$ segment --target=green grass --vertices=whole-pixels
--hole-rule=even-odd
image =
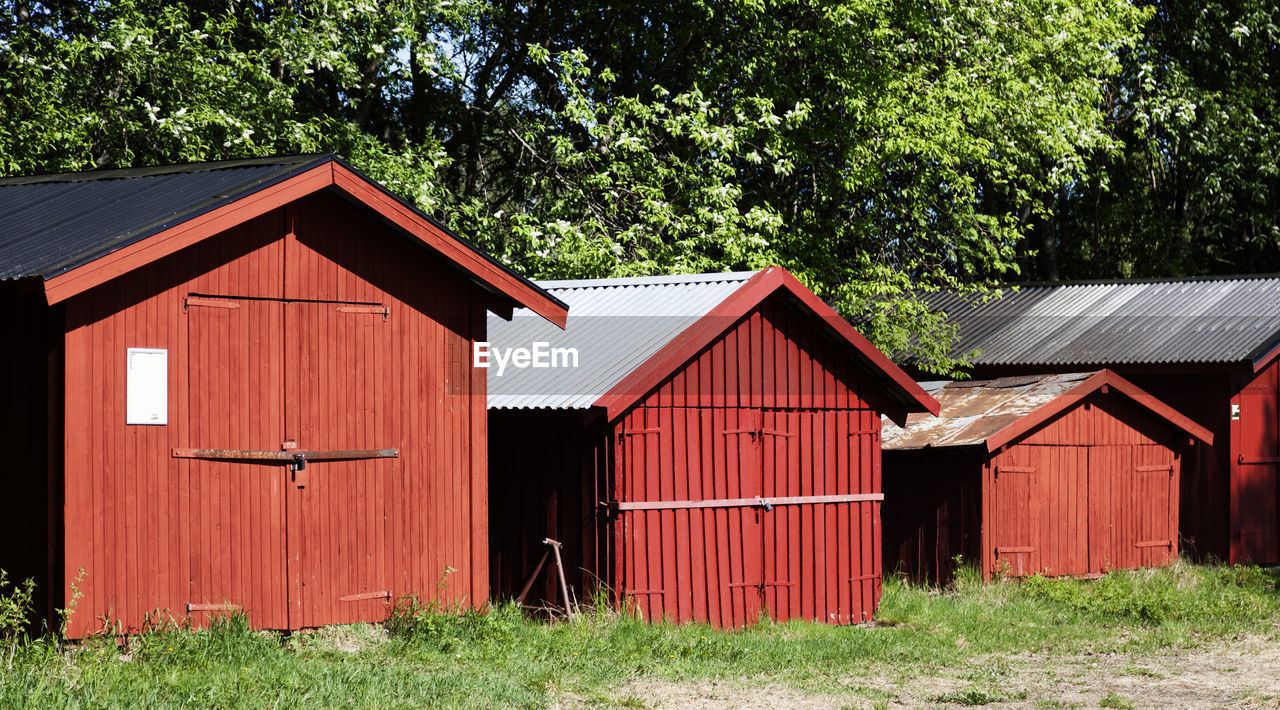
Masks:
[[[1121,710],[1131,710],[1135,707],[1134,703],[1113,692],[1108,692],[1099,702],[1099,706],[1105,708],[1113,708]]]
[[[441,614],[429,606],[403,606],[388,625],[360,625],[292,635],[249,631],[241,618],[226,619],[207,631],[160,630],[130,639],[122,649],[109,639],[67,648],[47,638],[18,643],[10,669],[0,665],[0,707],[516,707],[545,707],[570,697],[585,706],[644,707],[645,697],[620,686],[635,678],[773,683],[812,693],[858,694],[857,679],[872,674],[908,682],[918,675],[950,673],[977,659],[1022,653],[1143,652],[1195,645],[1242,633],[1271,634],[1280,615],[1275,575],[1255,568],[1178,565],[1162,570],[1112,574],[1095,581],[1036,580],[982,584],[966,574],[950,589],[936,590],[885,580],[883,604],[874,626],[839,627],[810,623],[764,624],[749,630],[722,634],[704,626],[649,624],[596,608],[569,622],[546,623],[527,619],[509,605],[485,613]],[[965,677],[967,687],[935,701],[977,705],[1014,698],[1001,684],[1009,668],[998,660]]]

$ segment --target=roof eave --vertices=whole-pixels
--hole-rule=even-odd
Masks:
[[[897,391],[896,403],[901,406],[885,411],[893,421],[905,421],[906,413],[925,412],[935,415],[940,411],[940,404],[851,325],[783,268],[770,266],[754,275],[714,308],[634,370],[607,393],[595,401],[594,405],[606,408],[610,419],[617,418],[655,387],[673,371],[688,361],[725,331],[725,319],[737,320],[776,291],[785,290],[820,319],[860,355],[869,369],[878,371],[886,376],[885,381]]]
[[[265,182],[141,239],[60,274],[43,280],[46,303],[53,305],[144,265],[153,262],[223,231],[323,189],[332,188],[340,191],[476,277],[485,288],[515,306],[526,307],[563,329],[567,319],[568,306],[529,281],[489,257],[424,214],[332,155],[324,155],[277,180]]]
[[[1112,371],[1105,369],[1092,375],[1073,388],[1034,410],[1003,429],[988,435],[986,445],[988,452],[993,453],[1003,448],[1055,416],[1075,406],[1086,396],[1105,387],[1112,388],[1193,437],[1211,446],[1214,436],[1210,431]]]

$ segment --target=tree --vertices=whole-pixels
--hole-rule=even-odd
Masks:
[[[1272,2],[1245,0],[1238,2],[1181,3],[1155,2],[1141,42],[1123,55],[1123,70],[1105,95],[1109,130],[1124,149],[1092,157],[1084,180],[1063,193],[1051,219],[1045,221],[1044,252],[1055,257],[1029,262],[1039,278],[1130,278],[1280,271],[1280,129],[1276,83],[1280,73],[1280,9]]]
[[[143,0],[33,4],[0,25],[0,91],[8,102],[0,122],[0,162],[7,173],[333,149],[527,275],[583,277],[784,266],[863,327],[881,348],[951,371],[942,320],[909,295],[919,288],[978,287],[1016,272],[1018,243],[1058,192],[1082,181],[1087,159],[1114,151],[1116,140],[1104,130],[1103,93],[1145,16],[1120,0],[1018,0],[1003,4],[867,0],[712,3],[698,0],[604,9],[578,2],[438,3],[415,0],[167,4]]]

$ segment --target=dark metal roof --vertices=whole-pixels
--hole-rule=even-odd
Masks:
[[[329,162],[336,162],[396,199],[467,248],[542,293],[562,308],[565,304],[406,201],[399,198],[334,154],[313,154],[31,176],[0,178],[0,280],[38,277],[47,280],[186,221]]]
[[[1280,276],[1130,282],[1035,285],[1006,290],[1000,298],[988,301],[949,293],[925,294],[925,299],[934,309],[944,311],[960,330],[956,354],[979,350],[974,365],[1055,366],[1184,363],[1253,363],[1280,343]]]
[[[49,279],[192,218],[333,159],[332,155],[308,155],[21,177],[0,178],[0,279],[35,277]]]

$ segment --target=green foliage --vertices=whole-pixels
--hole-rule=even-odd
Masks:
[[[1086,178],[1061,193],[1031,244],[1043,252],[1033,268],[1041,278],[1100,278],[1249,273],[1280,270],[1280,95],[1274,90],[1280,69],[1280,7],[1267,0],[1191,3],[1149,0],[1143,4],[1151,11],[1139,44],[1121,54],[1123,70],[1108,86],[1103,106],[1108,116],[1107,130],[1124,148],[1092,157],[1082,175]]]
[[[16,585],[9,582],[7,573],[0,568],[0,641],[13,641],[23,636],[29,623],[32,610],[35,585],[34,580],[28,579]],[[7,587],[12,587],[11,591],[5,592]]]
[[[455,605],[444,605],[434,602],[423,603],[413,596],[397,600],[385,625],[391,636],[422,646],[428,646],[443,653],[449,653],[464,648],[473,648],[479,645],[497,643],[509,640],[515,628],[523,622],[519,608],[509,604],[483,610],[460,609]]]
[[[12,667],[13,657],[19,645],[26,640],[26,630],[30,623],[35,585],[34,580],[28,579],[17,585],[13,585],[13,590],[6,593],[5,589],[10,586],[6,571],[0,568],[0,643],[6,647],[6,671]]]
[[[81,0],[20,5],[20,12],[0,16],[0,170],[6,174],[334,150],[527,275],[588,277],[786,266],[894,356],[910,356],[945,373],[954,371],[946,323],[910,295],[929,287],[978,289],[1017,272],[1016,252],[1033,215],[1046,213],[1046,200],[1082,180],[1090,158],[1112,155],[1117,141],[1105,130],[1104,91],[1148,16],[1120,0],[1017,0],[1006,4],[869,0],[760,2],[687,0],[602,9],[574,2],[523,4],[421,0],[232,3]]]

